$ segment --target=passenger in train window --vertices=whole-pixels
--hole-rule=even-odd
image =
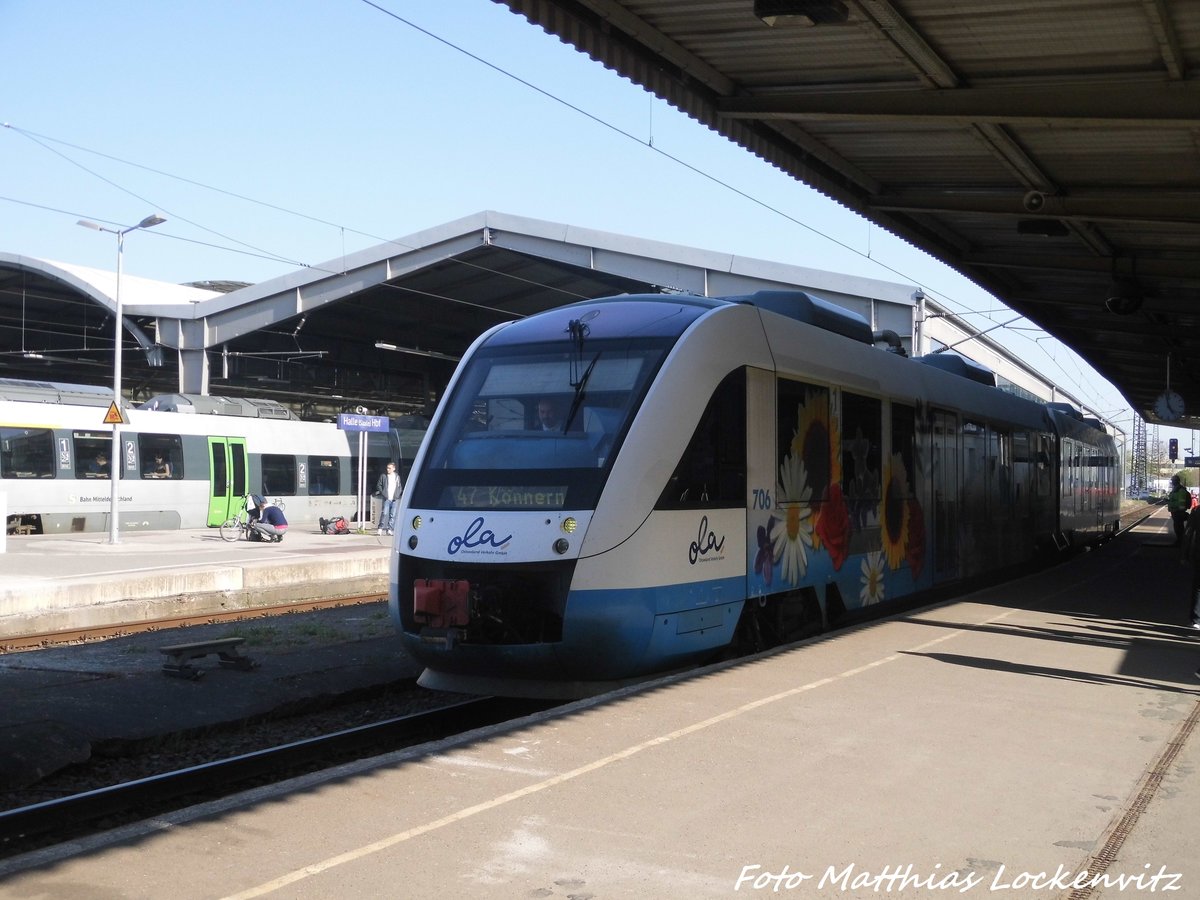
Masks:
[[[93,460],[89,465],[87,474],[91,477],[107,477],[109,474],[109,465],[106,453],[102,452],[98,452]]]
[[[147,468],[146,477],[163,479],[171,477],[171,468],[170,463],[165,460],[163,453],[155,451],[153,463]]]
[[[249,511],[250,540],[281,542],[289,524],[280,508],[271,504],[262,496],[254,495],[252,499],[253,506]]]

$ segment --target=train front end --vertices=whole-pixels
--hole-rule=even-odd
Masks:
[[[458,367],[404,490],[390,575],[389,609],[407,650],[427,668],[420,683],[433,688],[524,696],[583,696],[655,668],[647,659],[654,617],[649,601],[634,591],[598,610],[579,582],[580,561],[611,548],[588,546],[586,537],[614,465],[652,381],[682,333],[709,308],[702,304],[645,304],[631,298],[578,304],[500,327],[480,338]],[[646,515],[630,508],[624,534],[631,535]]]

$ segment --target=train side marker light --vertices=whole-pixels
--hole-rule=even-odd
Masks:
[[[414,530],[421,528],[423,523],[422,518],[418,515],[413,517],[411,524]]]
[[[415,534],[409,536],[408,542],[408,546],[410,550],[415,550],[417,546],[418,542],[417,536]]]
[[[554,542],[553,547],[555,552],[561,555],[566,553],[569,548],[569,542],[564,538],[559,538]]]
[[[573,517],[569,516],[562,521],[561,528],[565,533],[570,534],[576,530],[577,526],[577,520]]]

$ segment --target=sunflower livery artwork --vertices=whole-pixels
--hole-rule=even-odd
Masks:
[[[782,380],[779,385],[779,463],[772,510],[760,512],[750,557],[760,596],[807,586],[828,586],[825,595],[837,609],[825,609],[827,619],[919,589],[925,564],[924,511],[913,491],[908,472],[920,464],[916,447],[917,428],[895,427],[897,407],[893,404],[893,451],[881,466],[878,402],[863,397],[843,397],[841,390]],[[907,422],[915,427],[915,406],[908,408]],[[844,416],[835,415],[830,409],[841,401]]]

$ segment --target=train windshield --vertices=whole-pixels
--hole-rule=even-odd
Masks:
[[[466,365],[433,435],[424,465],[414,485],[413,504],[424,508],[496,510],[593,509],[629,421],[674,339],[645,338],[638,340],[593,340],[580,347],[564,347],[564,343],[481,348]]]

